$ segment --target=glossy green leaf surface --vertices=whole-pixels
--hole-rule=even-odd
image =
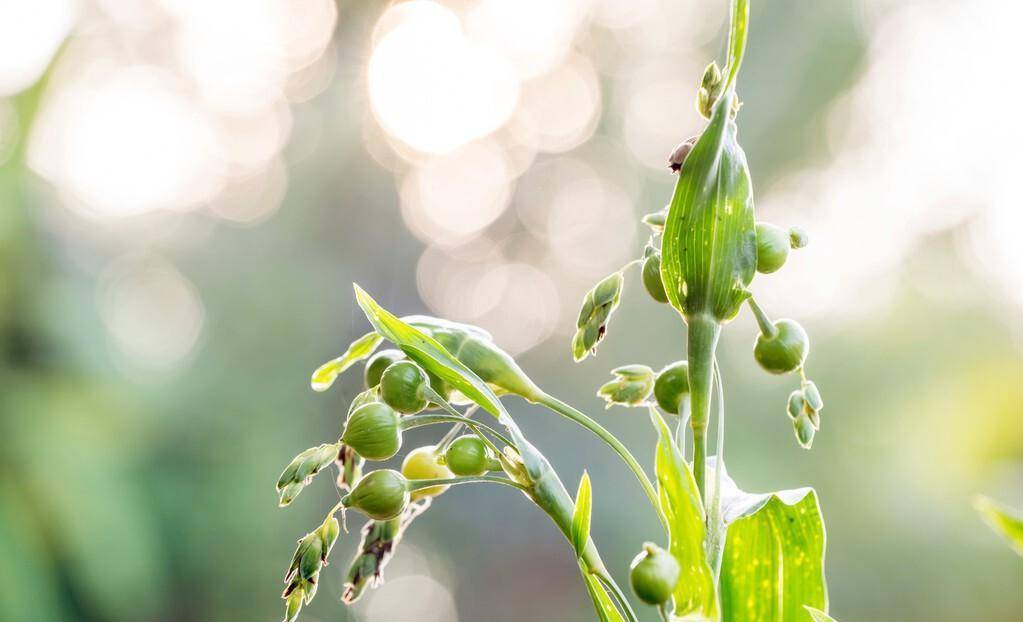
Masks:
[[[734,82],[745,47],[748,18],[748,1],[740,0],[733,7],[732,30],[730,38],[728,76],[724,93],[715,105],[711,121],[697,141],[682,166],[670,204],[663,234],[661,272],[669,302],[687,318],[703,314],[723,323],[734,317],[747,296],[746,289],[756,272],[756,240],[752,185],[745,155],[737,140],[737,128],[731,116]]]
[[[403,321],[378,305],[374,299],[357,285],[355,285],[356,300],[379,335],[393,343],[427,371],[434,374],[496,417],[510,420],[495,394],[488,386],[433,338]]]
[[[723,622],[808,622],[812,619],[807,606],[826,611],[828,598],[824,573],[825,531],[816,493],[812,489],[806,488],[763,494],[751,494],[740,491],[726,473],[722,473],[722,509],[727,528],[719,586]]]
[[[572,521],[572,543],[578,556],[582,555],[589,537],[591,523],[592,505],[592,496],[590,478],[585,470],[581,478],[575,501],[575,508]]]
[[[974,501],[974,506],[991,528],[1006,539],[1019,555],[1023,556],[1023,512],[998,504],[986,497],[978,496]]]
[[[682,457],[669,429],[656,409],[650,408],[651,418],[658,435],[655,463],[660,503],[669,525],[669,551],[679,564],[681,574],[673,596],[675,615],[689,619],[717,619],[717,603],[713,574],[706,557],[704,543],[706,533],[705,514],[692,472]]]
[[[311,388],[318,392],[326,391],[333,383],[337,377],[357,362],[370,356],[382,341],[382,337],[375,332],[371,332],[354,341],[342,355],[322,365],[313,372],[311,380]]]

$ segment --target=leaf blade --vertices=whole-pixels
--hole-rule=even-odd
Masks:
[[[313,372],[311,379],[311,388],[317,392],[323,392],[330,388],[337,377],[357,362],[366,358],[372,354],[382,341],[382,337],[375,332],[370,332],[351,343],[347,349],[342,355],[323,364]]]
[[[617,608],[614,601],[608,593],[606,589],[594,575],[587,572],[584,567],[580,566],[587,591],[590,596],[593,603],[599,619],[602,622],[625,622],[625,618]]]
[[[827,614],[813,607],[805,606],[805,608],[809,613],[814,622],[837,622],[836,620]]]
[[[806,622],[811,615],[810,608],[827,611],[827,588],[824,573],[824,556],[826,537],[816,492],[808,488],[763,494],[750,494],[740,491],[726,474],[722,472],[722,499],[725,519],[728,524],[720,578],[722,622]]]
[[[660,503],[669,525],[669,551],[679,563],[681,574],[673,595],[675,616],[701,616],[707,619],[716,619],[718,611],[714,577],[705,553],[704,542],[706,536],[705,513],[693,474],[675,444],[670,431],[660,414],[651,407],[650,416],[658,435],[655,463]]]
[[[584,469],[576,496],[572,524],[572,543],[578,558],[583,555],[589,537],[591,525],[592,501],[591,483],[588,474]]]

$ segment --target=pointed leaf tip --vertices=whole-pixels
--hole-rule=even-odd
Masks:
[[[591,524],[592,502],[591,484],[588,474],[584,469],[576,497],[572,523],[572,543],[578,557],[583,556],[589,537]]]

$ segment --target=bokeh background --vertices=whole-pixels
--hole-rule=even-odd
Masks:
[[[684,356],[683,330],[673,311],[648,299],[633,277],[599,357],[571,366],[568,343],[578,302],[591,284],[640,252],[647,235],[637,218],[664,205],[674,184],[663,163],[672,147],[702,126],[692,103],[703,65],[724,55],[725,0],[417,0],[399,3],[303,0],[0,0],[0,617],[5,621],[243,621],[280,619],[281,576],[295,543],[337,498],[327,478],[317,481],[289,509],[278,509],[272,483],[299,450],[336,438],[347,401],[360,389],[356,372],[323,395],[308,390],[309,373],[368,328],[351,297],[354,280],[398,313],[426,312],[485,326],[549,390],[597,416],[649,464],[654,434],[640,411],[602,411],[594,391],[616,365],[638,361],[657,367]],[[759,218],[808,229],[812,240],[779,274],[755,279],[754,290],[771,314],[803,320],[814,340],[808,367],[828,402],[813,452],[798,449],[782,405],[794,382],[761,374],[751,357],[754,324],[745,312],[725,332],[721,355],[726,380],[729,471],[747,491],[813,485],[821,495],[827,526],[832,613],[845,622],[1023,620],[1023,563],[978,520],[969,504],[977,491],[1023,507],[1023,254],[1020,194],[1021,7],[1002,0],[754,1],[749,49],[740,82],[741,134],[757,185]],[[593,617],[567,545],[542,514],[504,489],[464,487],[449,491],[413,528],[388,572],[388,583],[348,611],[337,601],[357,533],[343,536],[305,620],[405,621],[588,620]],[[595,536],[620,577],[643,540],[658,537],[658,526],[627,471],[597,440],[520,401],[508,404],[572,487],[585,466],[595,479]]]

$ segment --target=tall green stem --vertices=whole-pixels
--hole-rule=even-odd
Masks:
[[[721,328],[720,324],[710,315],[702,314],[687,318],[688,330],[688,356],[692,405],[690,426],[693,431],[694,445],[693,473],[705,507],[706,497],[707,432],[710,413],[714,356]]]
[[[669,527],[667,520],[660,507],[657,491],[640,464],[627,448],[611,433],[591,418],[567,404],[548,394],[537,395],[537,402],[542,405],[589,430],[614,450],[634,473],[666,531]]]

